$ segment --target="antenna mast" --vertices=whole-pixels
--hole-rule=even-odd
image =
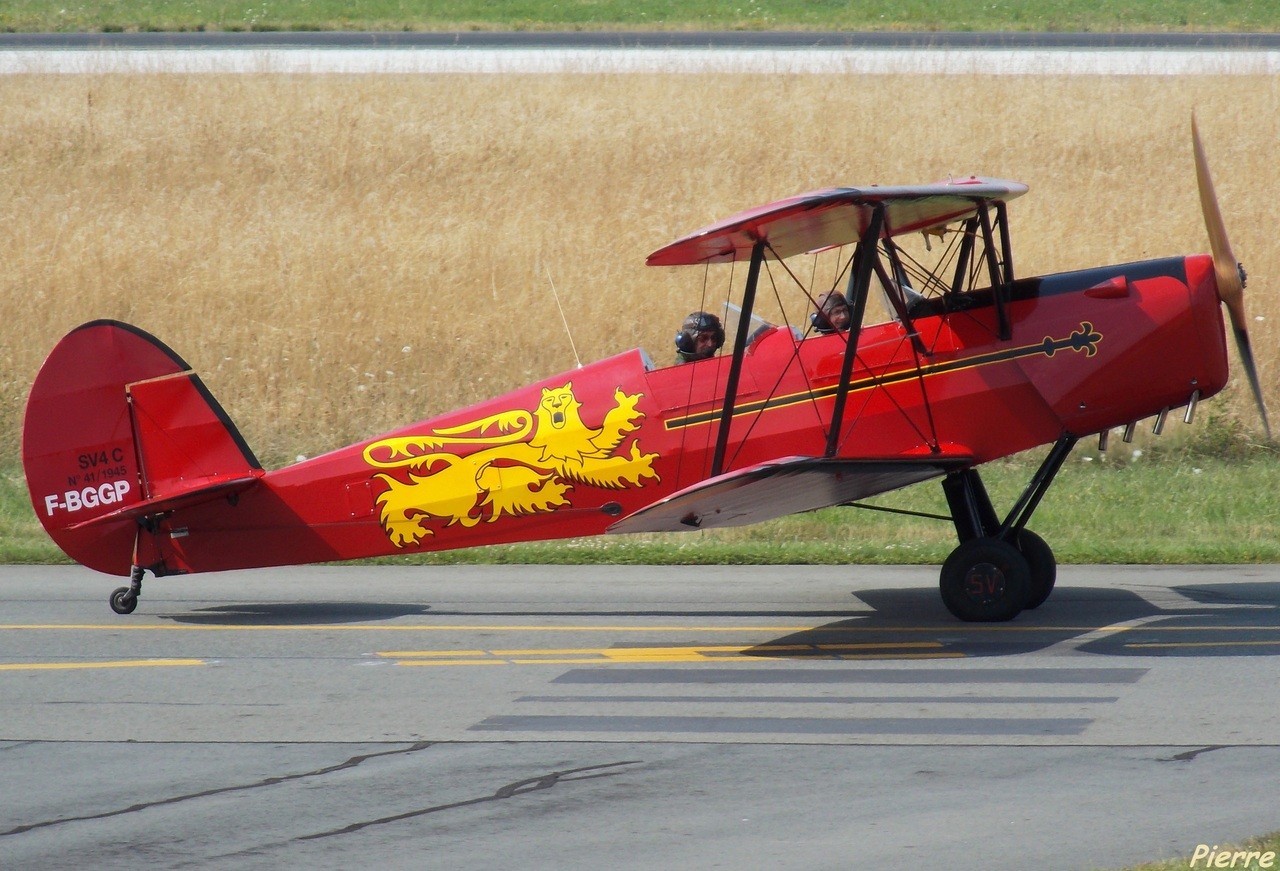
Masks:
[[[583,365],[578,354],[567,320],[559,299],[557,290],[552,277],[549,267],[545,267],[552,292],[569,340],[576,364],[577,368],[582,369]]]

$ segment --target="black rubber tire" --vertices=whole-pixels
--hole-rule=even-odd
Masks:
[[[1035,609],[1045,602],[1055,587],[1057,565],[1055,556],[1046,542],[1034,532],[1024,529],[1018,534],[1017,547],[1027,561],[1030,569],[1030,580],[1028,600],[1024,609]]]
[[[945,606],[958,619],[968,622],[1001,622],[1013,619],[1025,606],[1030,592],[1030,568],[1027,560],[1016,547],[998,539],[983,537],[965,542],[955,549],[943,565],[940,575],[940,591]]]
[[[131,594],[129,587],[121,587],[113,591],[109,599],[110,606],[115,613],[125,615],[133,613],[137,606],[138,600],[137,596]]]

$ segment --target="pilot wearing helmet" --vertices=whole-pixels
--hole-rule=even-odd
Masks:
[[[686,317],[675,337],[675,343],[677,351],[677,363],[691,362],[710,358],[716,354],[724,344],[725,334],[721,321],[715,315],[697,310]]]
[[[820,333],[830,333],[849,329],[851,320],[851,311],[847,300],[841,292],[833,290],[827,292],[818,298],[815,305],[816,309],[811,316],[811,322],[815,330]]]

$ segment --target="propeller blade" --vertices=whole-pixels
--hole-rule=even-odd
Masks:
[[[1232,252],[1195,118],[1194,112],[1192,118],[1193,145],[1197,182],[1202,211],[1210,243],[1219,297],[1227,309],[1231,320],[1235,342],[1257,406],[1267,438],[1272,438],[1269,422],[1247,329],[1247,317],[1244,304],[1244,279],[1238,263]]]
[[[1202,210],[1212,252],[1220,298],[1230,312],[1233,324],[1238,330],[1247,329],[1243,304],[1243,282],[1240,277],[1237,262],[1230,245],[1195,118],[1193,113],[1192,120],[1193,144],[1197,182]]]
[[[1237,347],[1259,412],[1266,437],[1271,440],[1271,431],[1267,411],[1263,400],[1261,387],[1247,331],[1233,327],[1233,331]]]

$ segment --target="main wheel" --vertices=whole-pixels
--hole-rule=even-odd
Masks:
[[[132,594],[129,587],[122,587],[114,590],[109,599],[110,606],[115,613],[123,615],[131,614],[136,608],[138,601],[137,596]]]
[[[1019,533],[1016,546],[1028,563],[1030,571],[1030,582],[1028,600],[1023,608],[1034,609],[1041,605],[1049,596],[1054,588],[1056,580],[1056,560],[1051,549],[1041,537],[1029,530],[1024,529]]]
[[[1023,610],[1028,600],[1030,588],[1030,567],[1027,560],[1016,547],[998,539],[984,537],[970,540],[956,548],[943,565],[940,576],[940,590],[943,601],[950,612],[959,619],[968,622],[1000,622],[1010,620]]]

